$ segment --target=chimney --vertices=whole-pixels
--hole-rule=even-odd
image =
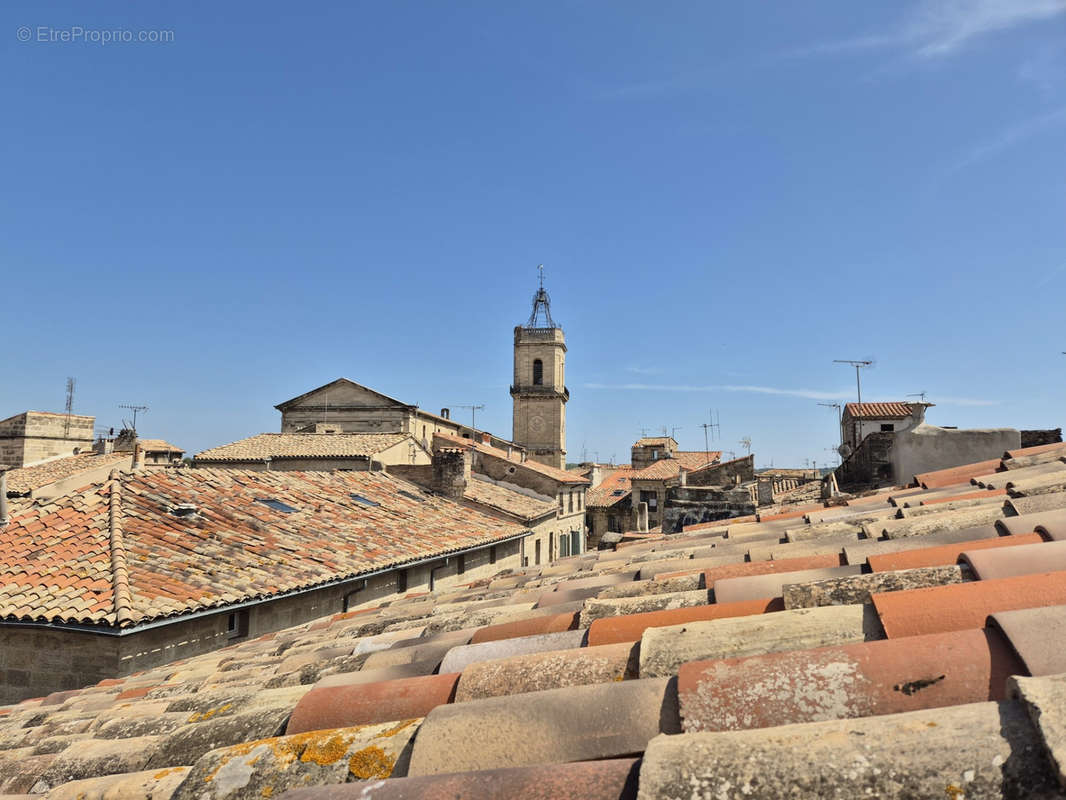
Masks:
[[[687,470],[683,467],[679,467],[679,487],[687,487]]]
[[[142,446],[135,440],[134,444],[133,457],[131,467],[134,471],[142,469],[144,466],[144,455]]]
[[[491,445],[491,434],[487,432],[481,432],[481,442],[486,445]]]
[[[442,408],[439,415],[445,419],[450,419],[450,408]]]
[[[5,464],[0,464],[0,528],[6,527],[9,521],[7,494],[7,484],[6,473],[11,467]]]
[[[647,532],[649,523],[648,514],[648,506],[647,502],[640,502],[638,507],[637,518],[637,528],[638,532]]]
[[[94,444],[93,451],[95,454],[102,455],[111,454],[114,449],[114,440],[103,436],[100,436]]]
[[[509,445],[507,447],[507,457],[510,461],[513,457],[513,446]]]
[[[461,499],[471,478],[471,459],[469,450],[458,450],[450,449],[440,451],[432,456],[432,468],[433,472],[432,485],[433,490],[440,495],[456,500]]]

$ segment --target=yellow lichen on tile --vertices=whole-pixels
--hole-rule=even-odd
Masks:
[[[367,780],[378,778],[387,778],[391,776],[395,763],[395,759],[386,754],[381,748],[371,746],[354,753],[349,760],[349,772],[358,779]]]

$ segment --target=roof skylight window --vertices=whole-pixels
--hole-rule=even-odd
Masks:
[[[367,506],[376,507],[380,506],[380,503],[374,501],[355,493],[350,493],[350,497],[357,502]]]
[[[273,498],[257,498],[255,502],[284,513],[295,513],[297,509]]]
[[[425,502],[425,498],[412,493],[405,490],[398,490],[398,494],[402,495],[410,499],[414,500],[418,502]]]

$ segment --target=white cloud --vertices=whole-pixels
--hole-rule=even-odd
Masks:
[[[902,49],[914,56],[922,58],[940,58],[954,54],[980,37],[1050,18],[1066,12],[1066,0],[922,0],[903,22],[890,32],[819,43],[792,51],[792,56],[826,55],[884,49]]]
[[[623,369],[628,372],[644,375],[653,375],[660,374],[661,370],[657,368],[651,368],[635,366],[628,366]]]
[[[985,160],[1013,147],[1018,144],[1066,122],[1066,106],[1011,126],[988,140],[973,145],[949,167],[948,172],[954,172]]]
[[[838,391],[834,392],[801,388],[794,389],[753,385],[698,385],[676,384],[651,384],[637,383],[615,384],[586,383],[583,388],[597,390],[657,391],[668,392],[738,392],[797,397],[818,400],[848,399],[851,395],[848,391]]]

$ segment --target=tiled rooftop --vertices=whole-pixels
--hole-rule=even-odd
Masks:
[[[8,471],[7,476],[8,491],[23,494],[76,475],[123,461],[130,461],[131,453],[117,453],[107,454],[83,453],[52,460],[30,466]]]
[[[669,458],[664,458],[654,462],[643,469],[634,472],[630,475],[630,479],[652,479],[657,480],[670,479],[678,476],[681,468],[692,471],[714,464],[720,460],[721,451],[678,451]]]
[[[1066,532],[1066,448],[1038,454],[1051,469],[1002,494],[966,479],[940,489],[892,488],[828,507],[816,504],[750,521],[726,520],[506,574],[356,613],[340,614],[129,677],[0,708],[0,792],[50,792],[48,798],[149,796],[155,800],[272,797],[290,800],[475,797],[628,798],[1061,798],[1066,795],[1066,647],[1066,564],[1060,551]],[[1009,457],[983,476],[1002,475],[1017,464]]]
[[[269,458],[336,458],[351,457],[368,458],[408,438],[408,434],[400,433],[379,434],[361,433],[322,434],[312,433],[263,433],[241,440],[201,452],[194,457],[197,462],[216,462],[262,460]]]
[[[184,469],[117,474],[113,479],[61,498],[16,509],[7,528],[0,529],[0,619],[127,626],[155,619],[276,594],[517,535],[523,529],[436,496],[410,496],[414,485],[380,472],[265,472],[240,470]],[[257,500],[276,498],[297,511],[285,514]],[[190,503],[192,514],[177,517],[175,510]],[[285,570],[277,570],[279,552],[284,554]],[[371,500],[376,506],[358,502],[352,494]]]
[[[857,419],[867,418],[872,419],[902,419],[911,415],[913,405],[903,402],[889,402],[871,403],[846,403],[843,413]]]
[[[586,501],[586,507],[594,508],[599,507],[609,507],[621,501],[631,492],[631,477],[636,471],[632,467],[626,466],[617,468],[612,472],[599,484],[587,492]]]
[[[526,520],[535,520],[556,512],[557,505],[554,500],[540,499],[504,484],[494,482],[474,472],[464,492],[464,498],[516,516]]]
[[[509,457],[506,451],[480,442],[446,433],[436,432],[433,438],[450,446],[471,449],[489,456],[511,461],[518,465],[560,482],[574,484],[589,484],[589,479],[576,472],[556,468],[528,459],[522,463],[517,455]]]
[[[138,439],[138,443],[145,451],[156,452],[164,452],[184,453],[184,450],[162,439]]]

